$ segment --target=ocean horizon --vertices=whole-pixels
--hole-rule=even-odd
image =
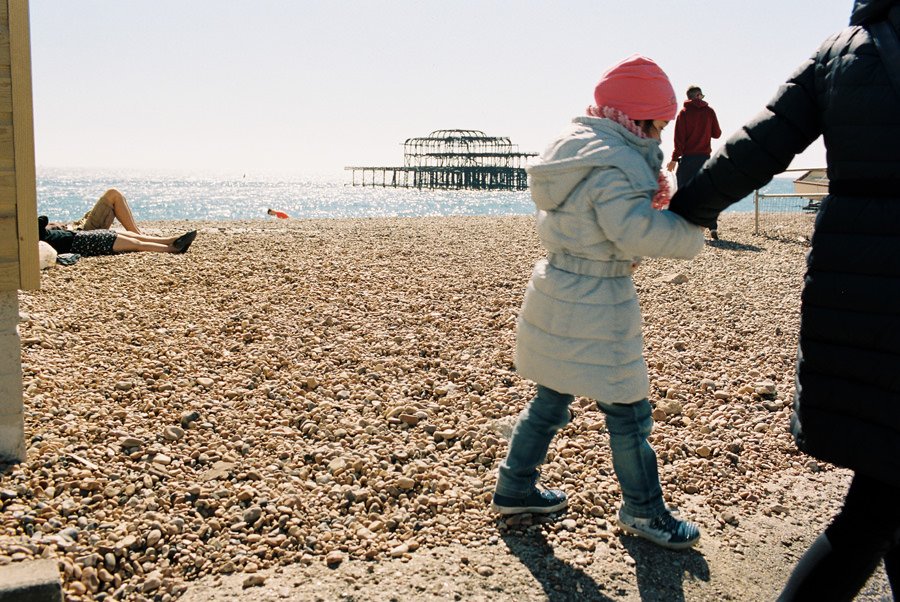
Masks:
[[[45,168],[37,169],[37,199],[38,213],[49,217],[51,221],[70,221],[80,218],[108,188],[115,188],[124,193],[138,221],[200,220],[218,221],[269,219],[265,212],[270,208],[285,212],[293,218],[308,219],[370,218],[375,217],[414,217],[502,215],[527,215],[535,212],[528,191],[440,190],[352,186],[350,174],[308,176],[277,174],[215,174],[103,169]],[[793,192],[792,178],[777,177],[760,192],[771,194]],[[753,195],[749,196],[725,210],[729,212],[753,212]],[[797,211],[807,201],[796,200]]]

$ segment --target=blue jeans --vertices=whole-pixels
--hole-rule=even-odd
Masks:
[[[658,473],[657,458],[647,439],[652,429],[651,407],[647,399],[631,404],[598,404],[599,409],[605,414],[615,472],[622,490],[624,510],[633,516],[644,518],[654,517],[665,510]],[[507,457],[500,465],[496,493],[512,497],[522,497],[530,493],[538,481],[540,474],[537,468],[545,459],[549,445],[556,433],[568,424],[569,418],[568,408],[575,397],[538,385],[536,396],[520,415],[511,439]]]
[[[703,165],[710,157],[709,155],[685,155],[680,158],[676,172],[676,179],[678,188],[682,188],[699,172]],[[717,229],[717,221],[711,229]]]

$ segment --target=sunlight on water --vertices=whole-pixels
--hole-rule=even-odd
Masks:
[[[268,207],[283,211],[296,218],[406,217],[464,215],[520,215],[534,213],[534,207],[527,191],[468,191],[424,190],[350,186],[348,180],[268,176],[176,175],[116,171],[110,172],[77,170],[39,169],[38,174],[38,212],[57,221],[73,220],[82,216],[107,188],[117,188],[125,195],[139,220],[232,220],[265,219]],[[790,191],[790,180],[776,180],[768,188],[772,192]],[[735,205],[729,210],[752,211],[752,196]]]

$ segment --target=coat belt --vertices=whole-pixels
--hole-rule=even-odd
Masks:
[[[623,277],[632,275],[632,261],[608,261],[587,259],[563,253],[556,253],[550,252],[547,258],[549,264],[556,268],[564,271],[581,275],[597,277]]]

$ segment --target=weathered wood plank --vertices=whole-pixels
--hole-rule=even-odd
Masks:
[[[11,216],[12,221],[16,221],[16,191],[15,187],[8,187],[0,186],[0,215]]]
[[[18,289],[32,290],[40,288],[39,252],[38,247],[33,102],[29,12],[28,0],[7,0],[11,63],[11,89],[13,114],[14,154],[16,182],[19,276]]]
[[[0,260],[10,261],[18,258],[18,234],[16,226],[15,215],[7,213],[0,212]]]
[[[11,79],[0,76],[0,112],[12,112],[12,102]]]
[[[17,287],[19,280],[19,266],[17,260],[7,261],[0,259],[0,290],[13,290]]]

